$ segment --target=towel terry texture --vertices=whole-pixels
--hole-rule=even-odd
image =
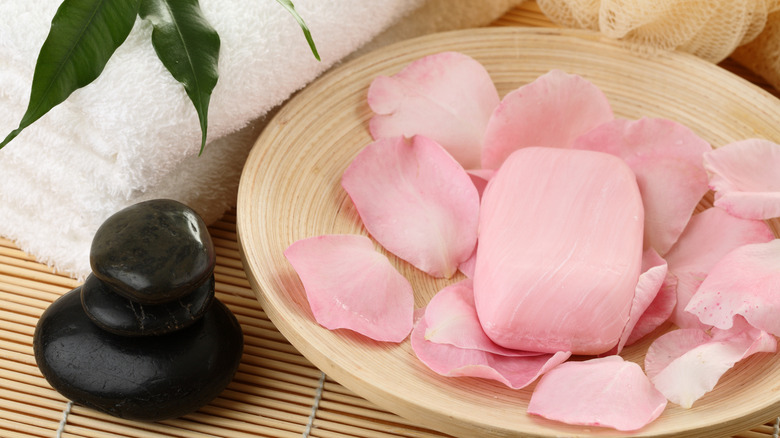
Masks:
[[[241,168],[268,112],[325,71],[373,40],[370,48],[431,32],[485,25],[523,0],[297,0],[294,4],[311,29],[323,61],[315,61],[296,21],[274,0],[200,0],[202,10],[221,37],[220,78],[212,96],[209,111],[209,144],[199,158],[200,132],[197,115],[180,85],[166,72],[150,44],[151,24],[140,19],[94,83],[73,93],[70,98],[29,127],[0,152],[0,234],[59,271],[83,279],[89,272],[89,249],[95,230],[109,215],[129,205],[151,198],[173,198],[190,205],[210,224],[234,204]],[[0,138],[17,127],[27,105],[37,55],[61,0],[0,1],[0,126]]]

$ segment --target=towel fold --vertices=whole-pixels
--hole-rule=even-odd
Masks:
[[[430,32],[485,25],[522,0],[336,0],[330,1],[296,0],[296,8],[309,25],[323,61],[316,62],[295,20],[273,0],[200,0],[202,10],[221,37],[220,76],[209,107],[209,142],[199,158],[201,132],[195,111],[181,86],[169,75],[156,56],[150,42],[151,24],[140,20],[96,81],[80,90],[29,127],[0,152],[0,234],[58,271],[83,279],[89,272],[89,248],[94,232],[106,217],[122,208],[147,199],[167,197],[189,204],[211,224],[233,205],[243,163],[264,122],[263,116],[334,64],[374,39],[373,47]],[[0,137],[16,128],[26,108],[36,58],[60,0],[33,0],[22,2],[0,2],[0,14],[4,21],[0,33]]]

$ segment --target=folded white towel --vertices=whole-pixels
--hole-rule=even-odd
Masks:
[[[145,199],[168,197],[187,203],[211,223],[233,205],[240,172],[251,145],[263,126],[262,116],[326,70],[397,22],[397,31],[389,31],[375,45],[434,31],[485,24],[522,0],[400,0],[296,0],[296,7],[309,25],[323,61],[315,61],[296,21],[273,0],[200,0],[201,8],[221,37],[220,78],[212,96],[209,111],[209,142],[202,156],[198,157],[201,134],[195,111],[180,85],[169,75],[156,56],[150,42],[151,24],[140,20],[96,81],[79,91],[22,132],[0,152],[0,234],[16,242],[21,248],[62,272],[82,279],[89,271],[88,257],[92,236],[102,221],[115,211]],[[60,0],[0,1],[0,97],[0,138],[16,127],[26,108],[36,58]]]

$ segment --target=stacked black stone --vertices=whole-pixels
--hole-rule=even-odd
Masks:
[[[50,305],[42,315],[35,330],[33,344],[36,361],[40,370],[52,387],[72,401],[121,418],[144,421],[157,421],[181,416],[197,410],[221,393],[233,378],[243,352],[243,335],[237,320],[230,310],[214,296],[215,249],[205,223],[192,209],[176,201],[161,199],[139,203],[119,211],[104,222],[94,236],[90,256],[92,272],[83,285],[67,293]]]

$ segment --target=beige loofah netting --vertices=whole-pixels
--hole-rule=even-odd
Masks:
[[[756,39],[740,47],[733,53],[732,57],[740,63],[766,79],[775,89],[780,90],[780,10],[769,15],[766,26]]]
[[[768,23],[777,22],[780,16],[771,12],[780,11],[780,0],[537,0],[540,9],[552,20],[564,26],[597,30],[607,36],[637,43],[637,47],[646,50],[660,49],[664,50],[677,49],[691,53],[711,62],[720,62],[741,46],[756,40],[759,44],[748,53],[741,53],[740,62],[749,67],[760,65],[764,67],[760,73],[776,87],[780,89],[780,48],[774,38],[759,38]],[[774,58],[774,65],[767,67],[767,63],[771,64]]]

